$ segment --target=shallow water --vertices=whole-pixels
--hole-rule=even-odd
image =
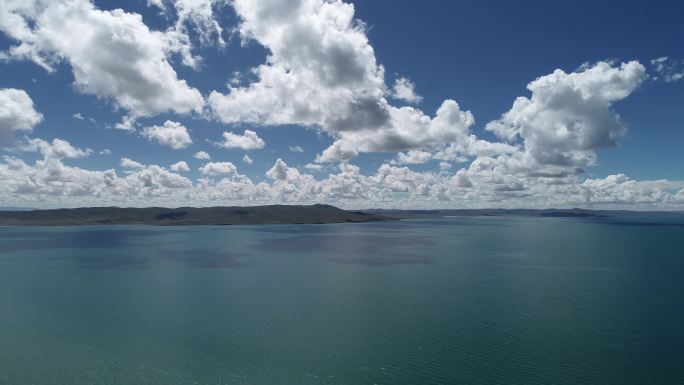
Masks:
[[[38,228],[0,228],[0,384],[282,384],[674,384],[684,382],[684,227],[669,219],[453,218],[360,224],[157,228],[138,226]]]

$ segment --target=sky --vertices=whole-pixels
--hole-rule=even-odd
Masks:
[[[502,207],[684,210],[684,105],[684,4],[678,1],[506,1],[176,0],[90,1],[0,0],[0,206],[45,208],[89,206],[197,206],[328,203],[347,208],[477,208]]]

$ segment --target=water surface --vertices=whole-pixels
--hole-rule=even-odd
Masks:
[[[684,227],[669,219],[495,218],[455,218],[341,225],[208,226],[167,228],[134,226],[37,228],[0,228],[0,384],[251,384],[255,385],[360,384],[684,384]]]

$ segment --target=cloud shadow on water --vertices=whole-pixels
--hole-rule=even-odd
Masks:
[[[78,268],[89,269],[108,269],[117,270],[144,269],[155,263],[164,262],[173,262],[196,268],[242,268],[249,267],[249,263],[245,260],[250,256],[246,254],[239,254],[217,249],[207,250],[139,250],[132,248],[123,248],[116,254],[109,252],[100,254],[91,252],[84,253],[78,250],[74,253],[59,256],[52,259],[73,262]]]
[[[192,267],[201,268],[244,268],[250,265],[246,260],[251,256],[246,253],[234,253],[219,249],[206,249],[202,250],[175,250],[166,252],[160,258],[167,261],[172,261],[184,264]]]
[[[77,268],[92,269],[145,269],[152,263],[165,262],[174,262],[197,268],[239,268],[248,267],[248,253],[238,253],[220,248],[208,249],[182,249],[168,247],[172,244],[179,245],[184,243],[177,240],[165,239],[161,247],[160,240],[153,238],[180,233],[186,233],[188,230],[170,229],[159,230],[133,229],[91,229],[70,229],[66,232],[61,229],[38,231],[28,231],[0,233],[0,253],[32,252],[37,256],[43,256],[48,260],[72,262]]]
[[[180,230],[163,231],[141,230],[116,230],[112,229],[96,230],[62,231],[30,231],[18,233],[0,233],[0,252],[14,252],[28,250],[78,249],[105,249],[124,248],[130,246],[132,240],[136,239],[161,236],[184,232]]]
[[[389,266],[407,264],[426,264],[432,262],[432,258],[426,254],[426,248],[434,243],[429,239],[422,236],[412,236],[408,235],[396,236],[369,234],[314,234],[310,235],[298,235],[287,237],[261,238],[254,247],[259,250],[271,253],[305,254],[320,255],[325,259],[338,263],[371,266]]]

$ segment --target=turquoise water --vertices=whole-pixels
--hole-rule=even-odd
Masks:
[[[156,228],[138,226],[39,228],[0,228],[0,384],[254,384],[413,384],[684,384],[684,227],[669,221],[603,220],[563,218],[498,218],[452,218],[364,224]]]

